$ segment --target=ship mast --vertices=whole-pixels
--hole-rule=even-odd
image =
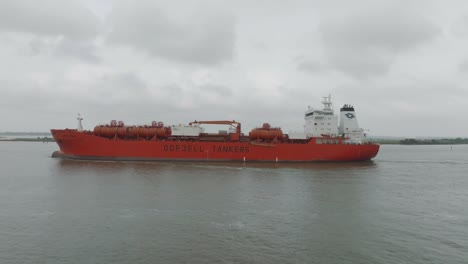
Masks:
[[[82,120],[84,119],[82,118],[80,113],[78,113],[78,117],[77,118],[78,122],[77,131],[81,131],[79,132],[83,131]]]
[[[322,103],[324,106],[323,110],[328,112],[332,112],[333,113],[331,97],[331,95],[327,96],[329,97],[323,97]]]

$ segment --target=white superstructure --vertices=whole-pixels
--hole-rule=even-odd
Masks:
[[[304,132],[308,138],[313,137],[319,137],[323,135],[332,136],[338,136],[338,130],[337,126],[338,120],[338,116],[334,115],[333,106],[331,99],[331,95],[323,98],[322,102],[323,106],[324,106],[322,110],[314,109],[309,106],[305,114],[305,123]]]
[[[172,126],[171,131],[172,129],[172,136],[198,136],[202,133],[204,133],[204,128],[201,127],[197,125],[192,126],[190,125],[184,125],[180,124],[177,126]]]
[[[346,138],[349,138],[345,141],[352,144],[361,144],[366,137],[363,129],[359,127],[354,107],[346,104],[340,110],[339,127],[338,124],[338,116],[334,115],[333,104],[330,96],[323,98],[322,102],[323,106],[321,110],[312,108],[309,106],[305,114],[304,136],[307,138],[328,136],[333,137],[340,136]],[[298,133],[290,132],[290,138],[295,138],[299,139],[303,137]]]

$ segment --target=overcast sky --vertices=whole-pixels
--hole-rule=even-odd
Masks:
[[[321,108],[321,97],[331,94],[336,113],[344,103],[354,105],[360,125],[376,136],[427,136],[468,137],[468,2],[464,0],[367,0],[303,0],[170,1],[70,0],[0,0],[0,131],[46,131],[52,128],[76,128],[76,113],[83,114],[85,128],[92,129],[94,125],[116,119],[131,124],[145,124],[154,120],[172,124],[187,123],[194,120],[236,120],[243,123],[244,132],[265,122],[282,127],[285,132],[303,130],[303,114],[308,105]]]

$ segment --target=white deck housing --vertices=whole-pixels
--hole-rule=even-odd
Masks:
[[[204,133],[204,128],[201,127],[196,125],[195,126],[185,125],[179,124],[179,125],[171,127],[172,131],[172,136],[198,136],[202,133]]]

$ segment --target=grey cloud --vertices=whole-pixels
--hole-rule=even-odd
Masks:
[[[468,59],[466,59],[460,63],[458,68],[459,68],[460,71],[466,73],[468,73]]]
[[[322,33],[325,41],[334,46],[350,46],[353,48],[380,48],[393,51],[404,50],[411,48],[433,38],[438,31],[436,27],[427,20],[420,16],[407,12],[402,12],[394,10],[381,10],[380,12],[374,13],[358,13],[341,20],[330,21],[326,24],[322,24]]]
[[[69,0],[70,1],[54,0],[31,1],[25,0],[2,0],[0,3],[0,31],[29,33],[37,35],[50,36],[65,36],[72,39],[87,39],[94,38],[97,33],[97,20],[90,10],[86,9],[79,1]]]
[[[42,55],[54,56],[58,57],[67,58],[74,58],[90,63],[97,63],[101,61],[97,54],[97,50],[95,44],[92,42],[72,40],[70,39],[61,37],[53,39],[52,40],[47,38],[41,37],[35,37],[30,40],[27,46],[26,54],[33,56]]]
[[[124,102],[128,102],[132,103],[146,100],[149,95],[146,82],[133,72],[125,72],[119,73],[105,74],[101,76],[84,83],[77,83],[72,80],[67,80],[55,75],[45,83],[37,83],[33,82],[30,76],[26,75],[23,80],[0,80],[0,84],[4,89],[0,101],[3,106],[11,106],[16,107],[24,102],[29,102],[28,107],[46,108],[52,105],[61,105],[55,109],[65,106],[70,101],[82,104],[107,104],[114,105]]]
[[[90,63],[96,63],[100,61],[99,57],[96,54],[96,48],[93,43],[73,41],[69,39],[62,39],[56,47],[53,53],[58,56],[74,57]]]
[[[418,46],[435,38],[441,32],[438,28],[416,11],[412,11],[401,6],[395,7],[381,7],[377,10],[373,10],[357,12],[345,17],[341,17],[325,20],[320,25],[320,30],[324,43],[326,52],[331,64],[338,69],[356,77],[364,77],[383,74],[387,72],[396,54],[410,50]]]
[[[9,123],[23,122],[27,119],[32,123],[39,121],[44,121],[44,119],[35,120],[34,118],[28,118],[31,116],[42,115],[47,112],[50,113],[67,112],[74,104],[76,100],[73,96],[67,95],[61,92],[53,92],[49,91],[40,85],[32,82],[25,77],[25,80],[0,80],[0,85],[2,88],[2,96],[0,96],[0,112],[4,114],[7,113],[12,113],[23,118],[12,118],[6,117]],[[40,127],[40,131],[46,131],[47,127]],[[40,125],[35,126],[33,124],[29,129],[32,130]],[[53,115],[49,115],[49,118],[53,120]]]
[[[468,70],[466,49],[463,45],[466,40],[466,11],[461,10],[462,0],[450,1],[442,5],[433,1],[358,0],[298,1],[229,2],[214,0],[193,1],[175,0],[170,1],[158,0],[127,1],[123,0],[46,0],[42,1],[0,0],[0,113],[5,129],[26,131],[35,130],[44,131],[52,127],[75,127],[77,112],[84,114],[86,128],[113,119],[123,120],[130,124],[145,124],[152,120],[160,120],[168,124],[184,123],[199,119],[234,119],[242,122],[244,133],[266,121],[285,130],[302,130],[304,110],[307,106],[320,107],[321,96],[332,94],[336,109],[344,103],[356,105],[362,127],[371,129],[373,135],[424,135],[429,132],[434,135],[446,136],[466,133],[467,129],[462,116],[452,113],[461,113],[468,96],[465,83]],[[435,119],[447,120],[437,126]],[[80,4],[90,6],[92,13]]]
[[[312,72],[317,72],[325,69],[327,67],[321,63],[317,61],[309,60],[301,60],[301,61],[297,63],[297,70],[301,71]]]
[[[38,55],[43,54],[78,58],[85,61],[94,63],[98,61],[93,42],[98,33],[98,22],[94,14],[78,1],[72,0],[67,1],[57,0],[29,1],[25,0],[4,0],[0,2],[0,33],[3,32],[13,33],[12,37],[16,36],[20,39],[25,40],[25,48],[29,49],[27,55]]]
[[[29,42],[26,49],[28,50],[26,51],[27,55],[35,56],[38,55],[48,52],[49,52],[51,44],[41,38],[34,38],[29,41]]]
[[[140,98],[147,98],[149,94],[148,86],[145,81],[144,81],[134,73],[130,72],[123,73],[119,73],[109,74],[104,75],[97,79],[93,85],[93,88],[97,94],[100,101],[113,104],[126,101],[134,102]]]
[[[142,50],[152,55],[172,61],[176,61],[211,65],[232,59],[234,49],[235,35],[234,20],[233,16],[217,9],[190,12],[190,15],[176,17],[174,12],[166,12],[157,4],[152,1],[141,1],[131,5],[116,2],[110,19],[112,27],[112,31],[109,36],[108,41],[112,43],[117,43],[130,46],[137,50]]]
[[[386,52],[372,52],[372,50],[352,50],[345,49],[341,50],[335,50],[334,53],[329,54],[329,59],[332,66],[337,69],[358,78],[365,78],[371,76],[378,75],[382,75],[388,72],[391,65],[392,60],[392,56]]]
[[[192,83],[184,87],[175,84],[165,85],[160,88],[156,88],[163,99],[161,103],[168,104],[172,104],[173,106],[177,106],[181,108],[194,110],[200,107],[213,106],[227,106],[230,102],[225,98],[232,98],[233,92],[229,87],[216,84],[207,84],[197,85]]]
[[[452,32],[455,36],[464,37],[468,37],[468,14],[461,16],[457,19],[455,21],[452,26],[451,30]]]
[[[167,84],[169,85],[165,85],[161,86],[161,90],[166,93],[170,95],[175,96],[179,95],[184,92],[183,91],[182,87],[176,84]]]
[[[221,96],[225,96],[227,97],[232,95],[232,92],[230,88],[226,86],[210,84],[211,85],[206,85],[200,88],[206,92],[204,93],[214,93]]]

